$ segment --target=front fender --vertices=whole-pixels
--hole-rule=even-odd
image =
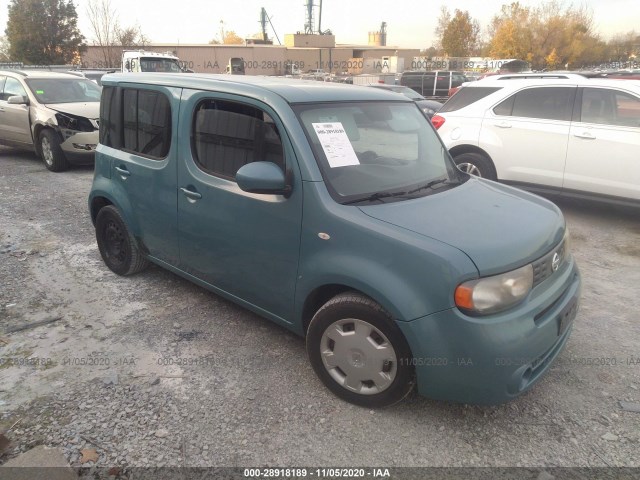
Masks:
[[[307,299],[314,291],[327,285],[340,285],[359,291],[375,300],[398,321],[410,321],[419,317],[453,307],[453,291],[460,279],[472,276],[478,272],[470,261],[453,248],[443,244],[435,244],[427,251],[416,251],[410,246],[387,257],[364,255],[360,252],[347,250],[340,252],[330,249],[306,258],[300,269],[296,293],[296,319],[302,318],[304,305]],[[447,259],[457,258],[449,264]]]
[[[305,182],[305,200],[299,269],[296,289],[295,318],[302,327],[307,299],[319,288],[333,285],[355,289],[370,297],[381,305],[398,321],[410,321],[454,306],[454,289],[460,282],[478,276],[477,268],[466,254],[454,247],[434,239],[368,216],[356,207],[338,204],[332,200],[321,182]]]

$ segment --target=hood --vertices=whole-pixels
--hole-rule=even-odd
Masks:
[[[481,276],[493,275],[514,269],[536,260],[549,251],[562,240],[565,228],[562,213],[554,204],[535,195],[504,185],[472,177],[464,183],[454,188],[417,199],[401,201],[385,204],[358,207],[366,215],[448,244],[466,253],[475,264]]]
[[[100,102],[75,102],[71,103],[66,103],[46,104],[47,108],[61,113],[65,113],[90,119],[97,119],[99,116]]]

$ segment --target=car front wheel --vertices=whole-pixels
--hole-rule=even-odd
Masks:
[[[320,308],[311,321],[307,334],[307,351],[313,368],[324,384],[337,396],[352,403],[369,408],[389,406],[402,400],[412,389],[414,376],[410,349],[403,335],[389,314],[378,304],[364,295],[354,292],[348,292],[336,296]]]
[[[496,181],[497,175],[495,169],[490,159],[479,153],[474,153],[471,152],[458,155],[454,157],[454,161],[460,170],[466,173]]]
[[[40,132],[39,139],[39,148],[41,156],[47,169],[53,172],[60,172],[68,169],[69,165],[67,160],[60,146],[60,142],[56,136],[55,132],[49,129],[45,129]]]

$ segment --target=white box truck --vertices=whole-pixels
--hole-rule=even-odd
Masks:
[[[122,54],[122,72],[189,72],[183,68],[178,57],[171,52],[160,53],[156,52],[140,50],[124,50]]]

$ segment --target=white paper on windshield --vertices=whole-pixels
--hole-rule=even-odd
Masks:
[[[321,145],[331,168],[356,165],[360,164],[355,152],[348,138],[344,128],[341,122],[333,122],[329,123],[312,123]]]

